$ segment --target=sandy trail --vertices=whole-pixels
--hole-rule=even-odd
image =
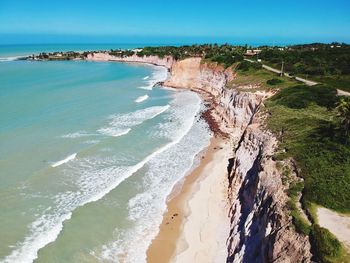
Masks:
[[[337,89],[337,95],[340,96],[350,96],[350,92],[347,92],[343,90]]]

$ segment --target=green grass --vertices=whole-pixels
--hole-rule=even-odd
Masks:
[[[289,181],[290,185],[288,192],[290,199],[288,204],[295,228],[300,233],[309,234],[313,249],[318,262],[327,263],[349,262],[350,257],[337,239],[327,230],[318,226],[315,209],[320,205],[344,213],[350,213],[350,146],[348,138],[344,138],[344,133],[340,130],[335,106],[339,99],[334,88],[321,85],[310,87],[301,85],[284,88],[265,103],[269,117],[267,121],[268,128],[274,132],[280,141],[277,159],[282,160],[292,157],[297,163],[301,175],[304,179],[304,184]],[[303,191],[303,205],[311,216],[313,225],[309,226],[296,205],[298,194]],[[290,178],[287,174],[282,173],[282,179],[286,181]]]
[[[298,207],[297,208],[297,203],[299,202],[298,198],[300,193],[303,189],[304,187],[303,182],[292,182],[288,190],[288,194],[289,198],[288,205],[290,211],[290,215],[292,216],[293,223],[297,232],[301,233],[305,235],[309,235],[310,231],[311,230],[310,225],[307,220],[302,216],[300,211]]]
[[[292,79],[285,77],[281,77],[274,73],[261,68],[259,69],[254,68],[250,68],[247,70],[237,70],[237,75],[235,79],[229,83],[228,82],[228,87],[231,88],[237,85],[258,85],[259,89],[266,90],[274,88],[284,88],[293,85],[297,85],[295,84],[299,83]],[[277,80],[280,82],[275,84],[276,81],[273,81],[273,84],[270,84],[272,79]]]
[[[350,92],[350,75],[314,75],[296,74],[295,76],[320,83],[326,85],[335,89],[339,89]],[[274,64],[267,61],[263,61],[263,64],[267,65],[274,68],[278,69],[282,68],[280,64]]]
[[[313,76],[312,79],[313,80],[317,82],[323,83],[327,85],[331,86],[337,89],[339,89],[350,92],[350,75],[344,75],[340,76]]]
[[[340,212],[350,212],[350,183],[350,147],[344,140],[342,134],[337,127],[336,113],[334,109],[334,105],[338,99],[334,89],[320,85],[312,87],[300,86],[302,85],[283,89],[266,103],[267,108],[271,116],[268,121],[268,127],[277,134],[284,134],[280,136],[280,147],[285,151],[280,151],[279,158],[283,159],[289,157],[293,157],[297,162],[298,166],[305,181],[304,197],[305,201],[321,205]]]

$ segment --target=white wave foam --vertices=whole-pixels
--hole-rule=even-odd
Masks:
[[[101,133],[105,135],[107,135],[111,136],[116,137],[122,136],[128,134],[131,130],[131,128],[129,128],[124,130],[120,129],[116,129],[112,127],[110,128],[106,127],[108,128],[102,128],[98,130]]]
[[[149,85],[151,86],[144,86],[138,87],[139,89],[148,90],[152,90],[153,89],[153,85]]]
[[[148,170],[143,177],[142,187],[146,189],[144,192],[138,194],[129,201],[129,218],[133,223],[134,227],[130,229],[115,229],[115,241],[107,244],[95,250],[92,254],[100,261],[117,262],[122,259],[123,262],[146,262],[146,252],[148,247],[158,231],[158,227],[162,220],[162,215],[166,208],[166,199],[174,186],[186,173],[192,167],[196,155],[205,147],[209,144],[210,136],[207,129],[207,124],[196,115],[199,111],[199,107],[200,100],[196,94],[183,93],[177,97],[176,106],[171,108],[172,111],[169,117],[169,125],[157,127],[164,131],[160,134],[174,138],[171,142],[147,163]]]
[[[147,163],[154,158],[178,143],[185,134],[182,134],[178,139],[169,143],[155,151],[133,166],[125,167],[116,167],[112,165],[107,165],[109,160],[102,161],[101,166],[101,160],[91,159],[83,159],[79,161],[79,165],[75,165],[69,169],[68,173],[83,173],[77,183],[80,187],[79,191],[75,192],[69,191],[56,196],[57,213],[48,214],[44,214],[30,225],[30,233],[21,244],[19,248],[13,251],[10,255],[6,257],[4,262],[33,262],[37,257],[37,253],[39,249],[54,241],[62,230],[64,221],[70,219],[73,210],[88,203],[97,201],[103,197],[125,180],[143,167]],[[187,133],[187,129],[183,132]]]
[[[100,142],[99,140],[88,140],[83,142],[86,144],[96,144]]]
[[[15,56],[13,57],[0,57],[0,62],[6,62],[13,61],[17,60],[21,58],[25,58],[22,56]]]
[[[142,79],[145,80],[149,79],[149,76],[147,76]]]
[[[54,167],[57,167],[72,160],[76,158],[77,153],[75,153],[73,154],[68,156],[64,159],[54,163],[50,166]]]
[[[147,120],[152,119],[159,115],[168,109],[170,105],[164,106],[155,106],[140,110],[131,113],[123,114],[116,115],[111,117],[111,120],[108,127],[104,127],[98,130],[99,133],[110,136],[119,136],[127,134],[131,129],[131,128],[140,124]]]
[[[76,132],[67,134],[60,136],[63,138],[71,138],[73,139],[83,137],[93,136],[97,134],[91,134],[87,133],[84,131],[80,131]]]
[[[161,82],[166,80],[168,75],[168,72],[166,68],[157,66],[154,66],[155,69],[152,74],[150,78],[148,75],[148,78],[144,78],[144,80],[147,80],[146,83],[148,85],[139,87],[137,88],[148,90],[152,90],[154,85],[158,82]]]
[[[144,95],[139,97],[134,101],[137,103],[143,102],[144,101],[148,99],[150,97],[148,95]]]

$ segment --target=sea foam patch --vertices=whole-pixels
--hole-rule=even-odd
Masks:
[[[143,86],[138,87],[138,88],[146,90],[152,90],[154,85],[159,82],[165,81],[167,79],[168,75],[168,70],[163,67],[155,66],[154,69],[155,69],[151,76],[148,76],[142,79],[145,80],[145,85]]]
[[[155,106],[147,108],[130,113],[114,115],[110,117],[110,121],[108,126],[99,129],[98,132],[105,135],[112,136],[116,137],[124,135],[130,132],[133,127],[142,123],[147,120],[152,119],[164,112],[171,106],[169,104],[164,106]]]
[[[68,138],[72,139],[84,137],[94,136],[97,134],[88,133],[85,131],[78,131],[76,132],[70,133],[60,136],[63,138]]]
[[[13,57],[0,57],[0,62],[5,62],[14,61],[24,58],[23,56],[15,56]]]
[[[56,162],[51,165],[53,167],[57,167],[70,161],[76,158],[77,154],[78,153],[73,153],[75,154],[72,154],[61,160]]]
[[[144,95],[139,97],[135,100],[136,103],[140,103],[148,99],[150,97],[148,95]]]

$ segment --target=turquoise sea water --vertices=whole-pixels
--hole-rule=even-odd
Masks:
[[[202,106],[198,95],[188,91],[176,91],[152,86],[156,82],[166,78],[166,70],[159,67],[106,62],[65,61],[57,62],[3,61],[0,66],[0,262],[145,262],[147,248],[156,234],[164,212],[166,199],[173,186],[182,179],[192,166],[196,155],[209,143],[210,135],[205,122],[198,117]],[[26,54],[24,45],[18,51],[14,46],[10,52],[0,48],[1,58]],[[29,54],[34,50],[27,46]]]

